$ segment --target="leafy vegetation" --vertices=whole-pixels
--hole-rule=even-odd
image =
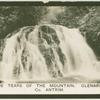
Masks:
[[[63,25],[64,25],[70,28],[79,28],[82,34],[86,39],[88,43],[94,51],[98,58],[100,58],[100,6],[68,6],[70,7],[65,7],[65,11],[61,17],[59,14],[58,18],[58,22],[56,23]]]
[[[57,20],[53,20],[52,23],[57,24],[63,25],[70,28],[79,28],[82,34],[86,39],[89,45],[91,46],[98,57],[99,59],[100,55],[100,6],[64,6],[64,12],[55,17],[57,17]],[[4,39],[9,33],[11,33],[19,28],[23,27],[24,26],[29,26],[38,24],[46,13],[47,13],[47,8],[49,7],[43,6],[0,6],[0,39]]]
[[[42,15],[43,15],[45,7],[41,6],[43,7],[38,6],[40,7],[32,6],[1,6],[0,9],[0,38],[3,38],[8,34],[19,28],[24,27],[22,26],[27,26],[34,25],[38,24],[38,23],[40,20]]]

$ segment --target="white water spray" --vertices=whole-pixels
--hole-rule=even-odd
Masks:
[[[50,80],[59,78],[63,78],[73,76],[80,76],[84,77],[88,79],[100,79],[100,66],[97,65],[97,60],[95,55],[92,50],[88,45],[80,33],[77,29],[69,29],[63,26],[58,25],[46,24],[42,24],[34,27],[25,27],[23,28],[13,36],[7,38],[5,47],[3,53],[3,59],[1,63],[1,79],[4,80]]]

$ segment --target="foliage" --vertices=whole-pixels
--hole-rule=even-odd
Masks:
[[[63,25],[70,28],[79,28],[82,34],[86,39],[88,43],[93,49],[96,54],[96,55],[100,57],[100,13],[100,6],[64,6],[64,12],[56,16],[57,17],[56,19],[58,20],[52,20],[52,23],[57,24]],[[47,9],[49,7],[45,6],[0,6],[0,39],[1,39],[5,38],[8,34],[24,26],[29,26],[38,24],[40,22],[44,15],[46,15]]]
[[[100,11],[100,6],[68,6],[70,7],[65,7],[65,13],[64,11],[63,15],[59,15],[58,17],[58,21],[57,23],[68,27],[71,28],[79,28],[82,34],[86,39],[88,43],[94,51],[98,58],[99,56],[100,58],[100,13],[99,15]]]
[[[0,38],[4,38],[5,36],[11,32],[13,32],[15,30],[24,26],[27,26],[34,25],[38,24],[39,20],[40,20],[42,15],[43,15],[44,12],[42,12],[46,10],[44,10],[45,8],[46,7],[42,7],[38,6],[40,7],[32,6],[1,6],[0,9]]]
[[[100,57],[100,16],[99,11],[100,7],[92,7],[89,12],[89,13],[84,16],[81,20],[80,27],[79,27],[81,31],[85,37],[88,43],[92,48],[97,56],[98,57]]]

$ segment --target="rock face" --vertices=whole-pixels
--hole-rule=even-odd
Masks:
[[[2,61],[3,49],[4,51],[5,44],[5,40],[4,39],[0,39],[0,61]]]
[[[98,78],[100,75],[98,74],[97,76],[97,70],[98,66],[94,66],[94,63],[97,62],[96,58],[93,52],[90,47],[89,47],[80,33],[77,29],[69,29],[63,26],[58,25],[46,24],[40,24],[42,25],[30,26],[24,27],[19,30],[15,35],[15,33],[11,35],[7,36],[6,44],[3,52],[3,56],[1,64],[1,78],[4,80],[51,80],[57,78],[61,78],[69,76],[73,74],[74,75],[80,75],[91,78]],[[91,72],[95,72],[96,74],[96,76],[88,76],[91,75]],[[90,69],[90,73],[89,71]]]
[[[58,77],[62,77],[63,75],[63,73],[60,67],[61,66],[61,67],[65,65],[67,59],[66,58],[59,45],[60,43],[60,41],[57,35],[55,30],[54,29],[49,27],[50,26],[43,25],[45,26],[41,26],[39,30],[39,44],[38,42],[39,46],[39,49],[44,58],[46,62],[46,64],[48,67],[48,72],[49,72],[51,77],[56,77],[54,78]],[[59,65],[60,62],[60,66]]]

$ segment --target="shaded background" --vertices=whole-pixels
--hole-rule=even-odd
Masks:
[[[63,25],[69,28],[79,28],[82,34],[87,41],[87,42],[91,47],[94,51],[98,59],[100,59],[100,6],[66,6],[60,7],[59,5],[59,10],[58,8],[54,9],[56,8],[49,9],[51,8],[48,6],[0,6],[0,49],[2,52],[2,47],[4,39],[6,38],[6,36],[15,31],[24,26],[27,26],[36,25],[42,22],[43,21],[51,19],[47,22],[55,24]],[[63,11],[59,11],[61,8],[62,10]],[[58,9],[58,11],[60,12],[57,12],[57,9]],[[48,13],[49,11],[49,15]]]

